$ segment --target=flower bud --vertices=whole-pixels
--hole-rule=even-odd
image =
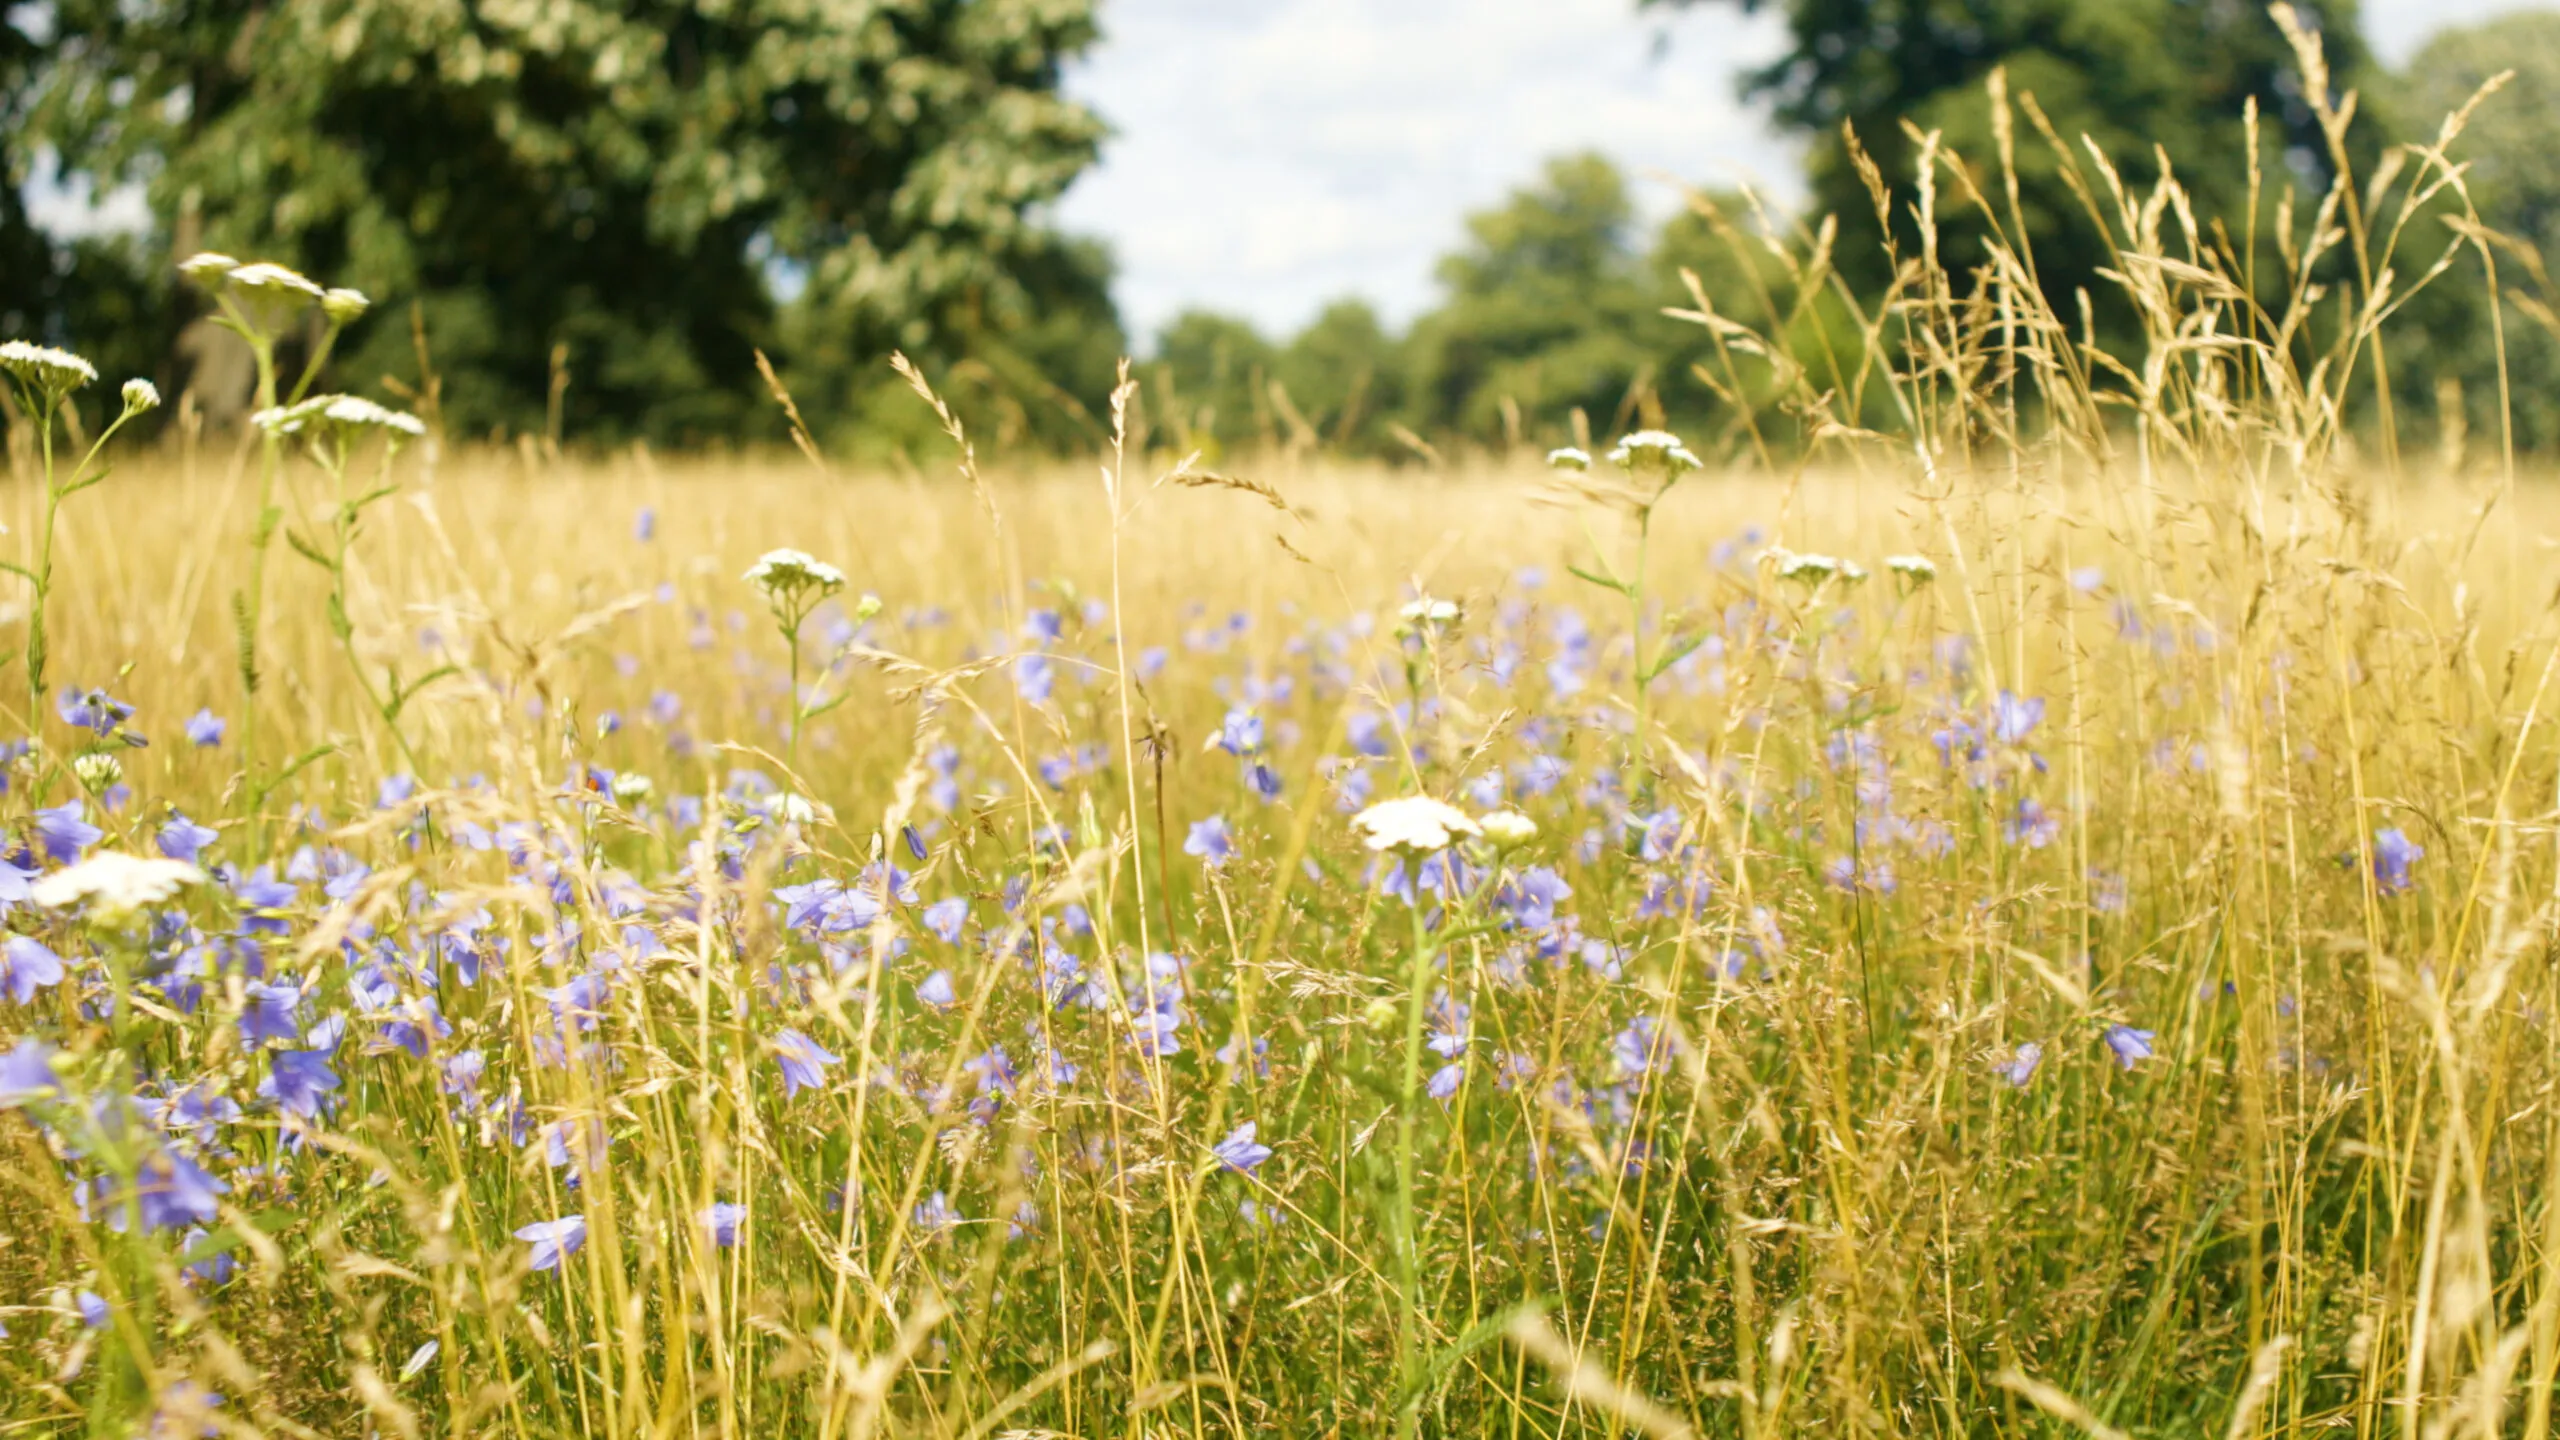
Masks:
[[[130,414],[139,414],[159,407],[163,401],[153,382],[140,378],[133,378],[125,382],[122,388],[122,399],[125,411]]]
[[[331,288],[325,291],[321,299],[321,308],[331,323],[342,327],[364,316],[371,303],[364,294],[351,288]]]

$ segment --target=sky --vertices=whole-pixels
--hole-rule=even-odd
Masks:
[[[1664,216],[1679,202],[1676,184],[1648,173],[1713,184],[1749,182],[1780,201],[1800,197],[1795,147],[1737,99],[1737,75],[1774,55],[1783,37],[1774,15],[1745,16],[1734,3],[1640,12],[1633,0],[1103,0],[1104,42],[1070,72],[1069,88],[1116,127],[1102,159],[1063,199],[1058,216],[1068,228],[1108,239],[1121,265],[1116,295],[1140,344],[1190,306],[1246,316],[1272,334],[1288,334],[1334,299],[1356,294],[1398,324],[1435,303],[1434,262],[1462,242],[1465,213],[1497,203],[1555,154],[1596,148],[1629,170],[1647,216]],[[2533,0],[2365,0],[2366,33],[2386,63],[2402,63],[2434,29],[2534,5]]]
[[[1462,242],[1466,213],[1497,203],[1553,155],[1596,148],[1629,170],[1643,214],[1657,220],[1678,205],[1677,179],[1716,185],[1751,184],[1780,203],[1798,199],[1797,148],[1738,99],[1737,76],[1776,54],[1783,36],[1774,14],[1745,15],[1733,2],[1640,11],[1635,0],[1099,0],[1106,39],[1069,71],[1069,88],[1116,128],[1099,165],[1076,183],[1057,208],[1064,227],[1109,240],[1119,260],[1118,302],[1141,346],[1186,307],[1241,314],[1275,335],[1293,331],[1338,297],[1361,296],[1397,325],[1435,303],[1434,262]],[[2364,0],[2366,31],[2385,64],[2403,63],[2434,30],[2551,0]],[[149,220],[137,191],[98,197],[39,175],[27,194],[37,220],[60,235],[144,227]]]

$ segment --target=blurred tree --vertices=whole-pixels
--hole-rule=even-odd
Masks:
[[[1551,159],[1538,182],[1467,218],[1468,244],[1441,260],[1437,273],[1448,299],[1416,323],[1411,339],[1409,414],[1417,430],[1448,430],[1482,441],[1507,441],[1535,426],[1549,432],[1574,408],[1584,409],[1595,427],[1624,422],[1660,377],[1660,358],[1646,336],[1661,337],[1657,308],[1680,300],[1644,284],[1635,244],[1634,211],[1622,175],[1596,153]]]
[[[2496,253],[2501,287],[2510,297],[2504,330],[2518,445],[2546,449],[2560,438],[2560,293],[2551,282],[2560,272],[2560,156],[2550,139],[2560,122],[2560,13],[2523,12],[2439,33],[2421,49],[2386,93],[2390,121],[2398,135],[2432,144],[2444,117],[2462,107],[2490,78],[2512,71],[2506,86],[2474,111],[2451,149],[2452,159],[2468,163],[2467,188],[2484,223],[2514,240],[2517,248]],[[2497,442],[2498,358],[2484,274],[2475,256],[2469,256],[2403,311],[2403,324],[2416,332],[2399,346],[2424,350],[2426,364],[2407,368],[2404,409],[2456,423],[2493,447]],[[2413,228],[2403,271],[2421,270],[2449,238],[2443,230],[2424,224]],[[2458,215],[2459,207],[2449,195],[2436,209]]]
[[[25,112],[42,48],[40,38],[51,32],[41,25],[32,6],[0,5],[0,338],[58,337],[43,334],[54,267],[50,244],[28,217],[23,189],[31,159],[20,143],[26,132]]]
[[[1293,338],[1274,361],[1275,375],[1288,402],[1323,444],[1349,453],[1386,454],[1396,447],[1386,427],[1405,407],[1405,358],[1401,341],[1388,333],[1372,306],[1357,299],[1333,302]]]
[[[1227,449],[1277,438],[1277,423],[1268,388],[1274,373],[1274,349],[1247,319],[1193,309],[1178,316],[1159,334],[1149,400],[1157,409],[1156,422],[1170,427],[1178,446],[1203,449],[1213,459]]]
[[[2248,155],[2239,140],[2245,102],[2258,100],[2272,183],[2324,189],[2331,163],[2310,107],[2302,97],[2288,44],[2260,0],[1720,0],[1753,12],[1777,7],[1787,20],[1787,52],[1746,79],[1746,93],[1769,103],[1778,122],[1811,138],[1808,166],[1814,209],[1840,218],[1843,272],[1871,286],[1887,278],[1877,215],[1841,132],[1849,125],[1902,197],[1892,221],[1906,256],[1918,241],[1907,209],[1917,151],[1901,122],[1945,131],[1945,140],[1986,176],[1997,161],[1985,83],[1994,67],[2006,67],[2011,94],[2033,96],[2067,144],[2094,138],[2131,184],[2150,184],[2165,151],[2203,216],[2239,217],[2246,207]],[[2109,259],[2105,242],[2061,181],[2060,162],[2020,114],[2017,145],[2023,210],[2045,291],[2068,316],[2073,287],[2090,286],[2103,299],[2112,291],[2093,275]],[[2353,0],[2295,0],[2298,12],[2322,33],[2332,75],[2339,86],[2358,85],[2370,68]],[[1981,219],[1940,185],[1943,249],[1959,272],[1983,257]],[[1645,5],[1693,5],[1712,0],[1641,0]]]
[[[329,281],[420,304],[456,429],[540,423],[557,346],[566,346],[568,427],[574,434],[682,439],[767,430],[750,350],[796,336],[834,368],[792,369],[812,405],[873,392],[880,352],[897,344],[946,367],[999,348],[1046,365],[1057,342],[1041,329],[1063,312],[1091,323],[1096,255],[1060,245],[1036,216],[1095,156],[1101,124],[1058,93],[1060,63],[1095,37],[1091,0],[911,0],[835,7],[788,0],[560,0],[541,6],[461,5],[425,0],[52,0],[64,42],[43,75],[37,130],[104,180],[143,177],[176,242],[289,261]],[[353,381],[415,373],[405,307],[395,304],[353,336],[345,367]],[[800,323],[778,326],[777,283],[795,291]]]

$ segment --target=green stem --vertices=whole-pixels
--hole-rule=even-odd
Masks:
[[[1394,1233],[1402,1298],[1397,1340],[1400,1404],[1397,1425],[1400,1438],[1417,1434],[1420,1397],[1416,1390],[1421,1338],[1421,1303],[1419,1245],[1415,1199],[1418,1106],[1422,1099],[1422,1058],[1430,975],[1430,957],[1425,910],[1419,902],[1419,875],[1415,875],[1416,901],[1411,905],[1412,931],[1402,1093],[1398,1116],[1397,1187]]]
[[[1651,509],[1649,505],[1638,514],[1638,543],[1634,577],[1628,589],[1631,612],[1630,639],[1634,686],[1635,729],[1631,749],[1632,768],[1631,793],[1640,801],[1650,801],[1650,774],[1647,764],[1647,735],[1649,720],[1649,693],[1651,679],[1642,636],[1649,551]]]
[[[54,482],[54,456],[52,434],[58,402],[44,404],[37,412],[44,504],[37,559],[32,584],[26,666],[28,689],[27,723],[31,739],[40,733],[49,650],[46,620],[46,605],[50,584],[51,553],[60,493]]]

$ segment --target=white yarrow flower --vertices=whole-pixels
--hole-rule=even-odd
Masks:
[[[647,775],[636,772],[624,771],[616,774],[612,783],[612,792],[618,802],[628,806],[646,799],[654,792],[654,783]]]
[[[1923,556],[1912,554],[1887,556],[1884,563],[1889,571],[1904,581],[1914,584],[1923,584],[1934,580],[1938,572],[1934,562]]]
[[[183,277],[200,285],[212,287],[240,268],[241,262],[230,256],[217,252],[200,252],[180,262],[176,268]]]
[[[94,751],[76,756],[70,764],[75,776],[90,792],[100,792],[122,781],[124,772],[121,762],[113,753]]]
[[[132,413],[141,413],[158,408],[162,402],[160,394],[154,384],[147,379],[135,378],[125,382],[122,388],[121,397],[125,410]]]
[[[361,317],[369,309],[370,301],[362,292],[349,288],[326,289],[321,296],[321,307],[326,316],[332,323],[343,326]]]
[[[1402,851],[1414,854],[1427,854],[1446,849],[1457,840],[1479,836],[1482,827],[1462,811],[1429,796],[1413,796],[1375,803],[1353,816],[1352,827],[1362,835],[1364,844],[1374,851]]]
[[[1400,616],[1406,625],[1418,627],[1440,627],[1455,623],[1463,612],[1457,602],[1434,598],[1426,595],[1401,607]]]
[[[1631,470],[1659,470],[1669,476],[1703,468],[1702,463],[1675,433],[1658,430],[1643,430],[1623,436],[1607,456],[1612,463]]]
[[[90,900],[109,910],[130,910],[170,900],[183,888],[205,882],[205,873],[192,863],[164,858],[147,858],[116,851],[105,851],[34,881],[30,894],[35,904],[48,909],[65,909]]]
[[[96,370],[88,361],[67,351],[23,341],[0,342],[0,369],[13,375],[30,388],[55,399],[98,378]]]
[[[1516,810],[1502,810],[1483,815],[1477,822],[1484,839],[1498,849],[1505,850],[1515,849],[1535,839],[1538,833],[1537,823],[1530,817]]]
[[[814,589],[829,595],[844,586],[845,578],[841,571],[797,549],[782,548],[769,551],[744,573],[742,579],[773,597],[793,596],[803,590]]]
[[[345,429],[384,429],[414,436],[424,435],[426,426],[419,418],[406,412],[395,411],[362,397],[339,395],[321,397],[320,416],[328,422]]]
[[[1840,572],[1841,562],[1833,557],[1817,553],[1801,553],[1774,548],[1767,553],[1779,578],[1807,585],[1818,585]]]
[[[229,284],[252,293],[271,298],[287,298],[296,296],[315,301],[322,299],[325,293],[323,287],[290,268],[270,262],[258,262],[231,269],[226,278]]]
[[[1545,462],[1552,468],[1584,472],[1590,469],[1592,461],[1587,451],[1577,447],[1562,447],[1549,452]]]

